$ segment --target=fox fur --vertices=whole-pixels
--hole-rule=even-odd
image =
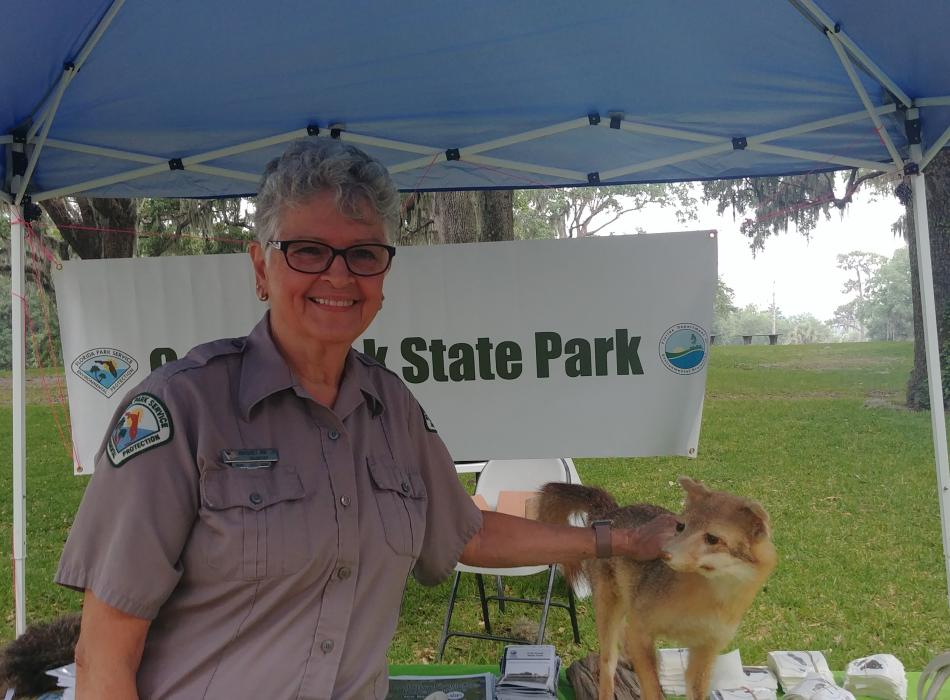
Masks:
[[[0,698],[10,688],[15,689],[17,698],[38,696],[57,688],[56,680],[44,672],[72,663],[74,659],[74,649],[79,636],[80,615],[68,615],[51,621],[36,623],[27,628],[23,635],[11,642],[0,650]]]
[[[655,646],[660,638],[690,649],[686,679],[688,700],[706,700],[709,691],[710,671],[717,656],[733,638],[743,615],[777,564],[777,553],[772,543],[769,517],[760,504],[729,493],[710,490],[700,483],[684,476],[678,480],[686,494],[676,536],[665,546],[659,560],[641,562],[618,556],[562,566],[570,584],[585,576],[591,583],[600,650],[598,700],[614,700],[614,674],[622,642],[640,681],[642,700],[661,700]],[[580,516],[588,521],[609,519],[615,528],[636,528],[668,510],[654,505],[641,504],[620,507],[608,493],[597,488],[551,482],[542,488],[538,519],[563,525]]]

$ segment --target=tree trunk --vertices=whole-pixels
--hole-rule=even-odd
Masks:
[[[419,194],[412,197],[410,204],[405,207],[399,239],[399,244],[432,244],[508,240],[514,240],[513,211],[513,191],[446,191]]]
[[[514,240],[513,209],[513,191],[508,191],[480,191],[476,193],[478,230],[479,236],[477,240],[488,241]]]
[[[134,254],[136,239],[137,209],[133,199],[89,198],[69,198],[51,199],[41,204],[72,250],[82,259],[127,258]]]
[[[944,390],[944,403],[947,404],[947,394],[950,377],[948,370],[950,347],[948,336],[950,325],[947,302],[950,297],[950,149],[940,151],[926,168],[926,189],[934,286],[935,306]],[[914,235],[908,235],[911,275],[914,322],[914,366],[908,383],[907,396],[908,407],[915,409],[926,409],[930,406],[923,332],[923,321],[918,273],[916,240]],[[914,221],[912,206],[907,206],[908,232],[914,232]]]

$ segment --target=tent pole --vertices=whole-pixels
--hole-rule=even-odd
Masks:
[[[929,225],[924,174],[920,173],[910,177],[913,192],[914,228],[917,244],[918,269],[931,413],[932,427],[937,477],[939,506],[942,528],[943,548],[946,572],[950,587],[950,462],[948,452],[936,315],[930,243]],[[918,163],[922,155],[920,145],[912,145],[911,158]],[[950,588],[948,588],[948,604],[950,604]]]
[[[12,205],[9,208],[11,228],[11,306],[12,344],[13,458],[13,555],[14,569],[15,631],[17,636],[24,633],[26,625],[25,593],[26,523],[25,465],[26,460],[25,425],[25,274],[23,245],[25,229],[20,208]]]

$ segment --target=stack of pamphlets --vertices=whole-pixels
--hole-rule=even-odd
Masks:
[[[62,700],[74,700],[75,696],[76,676],[75,664],[70,664],[65,666],[47,671],[46,674],[54,677],[57,681],[57,687],[64,689],[62,696]]]
[[[889,700],[905,700],[907,695],[907,681],[903,664],[894,656],[890,654],[876,654],[871,656],[855,659],[848,664],[845,675],[843,686],[856,695],[862,695]]]
[[[500,665],[501,676],[495,687],[495,700],[539,699],[556,698],[561,662],[552,645],[512,645],[505,648]]]
[[[832,681],[827,680],[817,675],[813,675],[806,678],[785,693],[784,700],[855,700],[854,695],[847,690],[839,687]]]
[[[714,663],[710,676],[710,691],[728,691],[738,689],[750,689],[743,690],[746,700],[750,700],[749,695],[751,689],[760,687],[765,691],[770,689],[774,692],[752,693],[757,700],[773,700],[775,696],[774,689],[774,677],[769,683],[770,673],[767,678],[760,673],[747,674],[743,668],[739,651],[733,651],[719,656]],[[662,690],[666,696],[683,696],[687,695],[685,675],[689,656],[688,649],[682,648],[660,649],[658,653],[659,666],[658,673]],[[730,700],[725,696],[716,700]]]
[[[464,700],[493,700],[495,676],[491,673],[450,676],[390,676],[387,700],[425,700],[431,696],[441,694],[448,698]]]
[[[777,677],[782,688],[786,693],[806,679],[806,677],[818,677],[835,686],[834,677],[823,654],[818,651],[776,651],[768,653],[768,666]]]

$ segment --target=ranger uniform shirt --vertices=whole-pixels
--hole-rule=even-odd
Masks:
[[[142,699],[261,699],[384,698],[388,687],[386,652],[394,632],[408,573],[425,585],[436,584],[452,571],[465,544],[481,527],[481,515],[459,482],[450,455],[422,409],[399,378],[363,354],[350,350],[333,410],[310,400],[273,344],[266,315],[247,338],[219,340],[195,348],[186,357],[156,370],[131,392],[115,416],[62,555],[56,582],[77,589],[88,589],[108,605],[151,622],[137,681]]]

